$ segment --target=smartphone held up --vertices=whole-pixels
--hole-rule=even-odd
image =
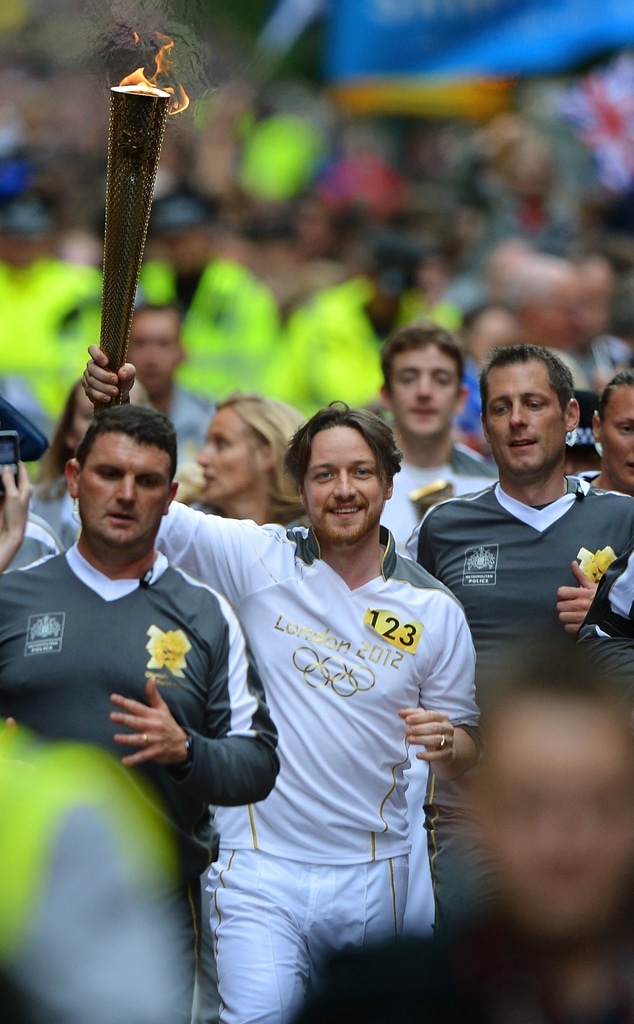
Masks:
[[[16,486],[18,485],[20,452],[19,437],[17,431],[11,430],[0,430],[0,495],[4,494],[4,489],[1,478],[2,472],[4,465],[9,465],[14,475]]]

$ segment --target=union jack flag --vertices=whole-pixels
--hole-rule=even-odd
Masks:
[[[628,192],[634,183],[634,57],[622,54],[605,67],[588,75],[563,94],[558,105],[561,115],[573,125],[579,138],[594,158],[598,179],[611,191],[618,194]]]

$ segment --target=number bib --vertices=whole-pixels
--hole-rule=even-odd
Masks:
[[[419,622],[402,623],[398,617],[389,610],[381,609],[368,609],[364,616],[363,623],[368,625],[385,640],[394,646],[411,653],[415,653],[424,628],[423,624]]]

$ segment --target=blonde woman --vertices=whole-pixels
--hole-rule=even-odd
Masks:
[[[295,487],[283,472],[283,460],[288,442],[303,420],[303,416],[291,406],[255,393],[236,392],[218,404],[208,430],[206,442],[198,457],[204,480],[199,499],[226,517],[254,520],[257,524],[272,523],[288,524],[305,514]]]

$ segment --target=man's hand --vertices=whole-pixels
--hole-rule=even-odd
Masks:
[[[571,634],[577,634],[587,614],[597,589],[597,584],[586,577],[577,561],[572,561],[572,573],[579,583],[579,587],[569,586],[563,586],[557,589],[557,610],[559,617],[566,631]]]
[[[23,539],[27,519],[29,503],[31,495],[31,486],[26,466],[20,462],[17,487],[11,468],[7,465],[2,466],[2,482],[4,490],[4,496],[0,501],[0,571],[4,571],[19,549]]]
[[[446,714],[439,711],[428,711],[421,708],[406,708],[399,710],[399,716],[405,720],[405,733],[409,743],[423,745],[425,750],[416,752],[416,758],[429,762],[452,761],[454,753],[454,728]]]
[[[454,727],[445,712],[433,710],[429,711],[422,708],[405,708],[399,710],[399,715],[405,722],[405,734],[409,743],[422,745],[425,749],[416,753],[416,759],[427,761],[437,777],[444,780],[456,779],[463,774],[477,762],[478,754],[475,743],[467,731],[459,726]]]
[[[110,720],[129,729],[130,733],[118,733],[113,736],[116,743],[126,746],[141,747],[138,751],[122,758],[122,763],[128,767],[147,761],[175,765],[184,763],[188,757],[185,743],[187,735],[173,717],[168,706],[158,692],[155,677],[149,677],[145,690],[149,705],[125,697],[119,694],[111,694],[111,703],[124,710],[110,713]]]
[[[136,372],[134,365],[130,363],[123,364],[116,373],[108,370],[108,357],[98,346],[92,345],[87,349],[92,358],[88,363],[82,377],[82,386],[87,397],[94,404],[109,402],[121,392],[121,397],[124,402],[128,401],[130,392],[135,380]]]

